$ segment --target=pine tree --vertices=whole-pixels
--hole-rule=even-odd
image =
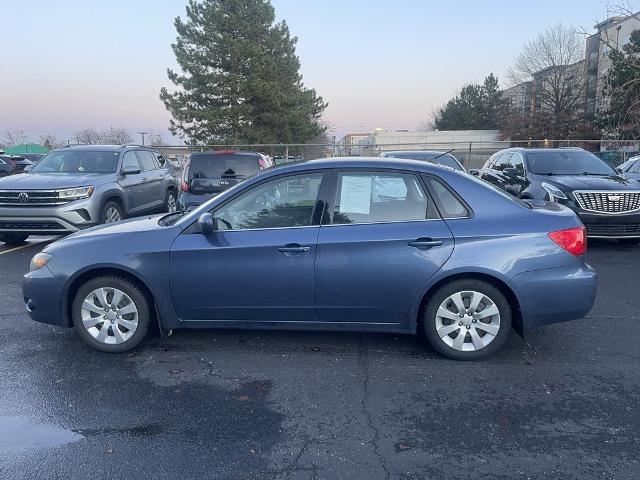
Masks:
[[[323,132],[324,128],[320,117],[327,105],[315,91],[304,86],[299,70],[300,62],[295,52],[296,38],[291,36],[287,24],[283,21],[275,24],[275,11],[268,0],[189,0],[186,10],[186,21],[176,17],[175,24],[178,35],[176,43],[171,45],[182,73],[168,69],[168,78],[178,88],[173,93],[162,87],[160,97],[171,114],[170,131],[195,143],[303,143]]]

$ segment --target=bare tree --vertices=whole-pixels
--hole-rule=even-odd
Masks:
[[[78,132],[74,136],[74,138],[78,144],[98,144],[102,143],[102,137],[101,133],[96,130],[92,128],[88,128]]]
[[[16,129],[12,130],[7,130],[4,137],[3,142],[6,146],[13,146],[28,143],[29,138],[25,131],[21,129]]]
[[[122,145],[129,144],[133,142],[130,132],[125,129],[121,128],[117,128],[115,129],[111,128],[102,132],[101,137],[99,143],[107,144],[112,145]]]
[[[569,137],[584,117],[586,78],[583,41],[574,27],[558,24],[549,28],[524,45],[508,73],[509,78],[514,85],[526,81],[533,81],[534,111],[530,120],[530,135],[559,139]]]
[[[58,140],[56,136],[51,134],[40,135],[40,144],[44,146],[50,150],[56,149],[64,146],[64,142]]]

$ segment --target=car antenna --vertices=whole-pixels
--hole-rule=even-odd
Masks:
[[[445,155],[449,154],[454,151],[455,151],[455,148],[453,148],[434,157],[428,160],[431,162],[435,160],[444,156]]]

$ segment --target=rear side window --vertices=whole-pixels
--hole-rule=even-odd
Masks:
[[[350,173],[340,173],[336,195],[333,224],[395,222],[421,220],[427,219],[428,198],[425,194],[417,177],[411,174],[391,173],[368,173],[364,172]]]
[[[259,174],[259,164],[258,157],[253,155],[237,154],[227,154],[203,153],[201,154],[192,154],[190,161],[188,175],[188,181],[197,178],[204,178],[208,179],[217,178],[246,178]]]
[[[428,176],[426,180],[429,182],[433,194],[436,199],[440,211],[443,218],[455,218],[468,217],[470,213],[465,205],[454,195],[452,191],[439,181]]]
[[[136,152],[139,158],[142,169],[146,171],[149,170],[153,170],[157,168],[156,162],[151,152],[147,151],[140,150]]]

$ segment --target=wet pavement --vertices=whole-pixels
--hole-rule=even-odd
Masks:
[[[167,339],[149,338],[142,347],[128,355],[108,355],[93,351],[80,342],[73,331],[30,322],[22,304],[19,282],[32,256],[45,244],[36,244],[10,252],[0,243],[0,479],[172,478],[271,479],[577,478],[640,478],[640,310],[640,248],[595,241],[590,244],[589,259],[600,275],[597,305],[585,320],[544,327],[528,335],[529,346],[513,333],[501,353],[480,363],[460,363],[441,358],[415,337],[395,335],[298,332],[182,331]]]

